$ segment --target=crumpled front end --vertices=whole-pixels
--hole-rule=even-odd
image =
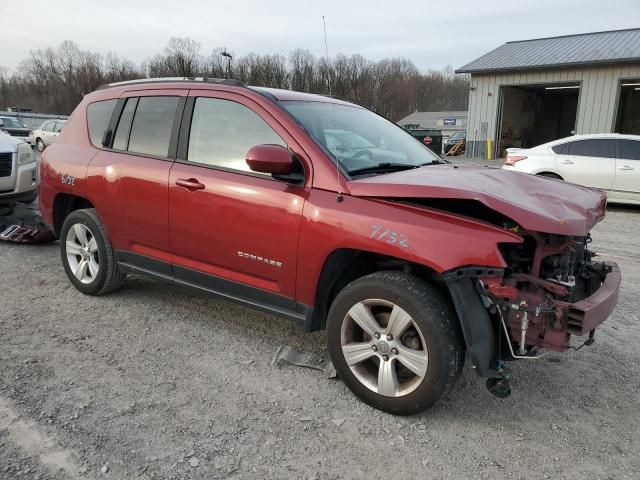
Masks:
[[[469,266],[446,272],[445,279],[459,317],[469,356],[477,373],[487,379],[487,389],[502,399],[510,394],[510,372],[505,362],[518,359],[537,359],[549,350],[562,352],[570,347],[577,348],[594,343],[595,329],[606,320],[616,306],[621,280],[620,269],[616,263],[595,261],[595,254],[589,250],[590,236],[566,236],[526,231],[516,225],[506,228],[521,235],[522,243],[501,244],[500,248],[506,267],[502,269],[478,266]],[[571,345],[571,337],[589,335],[579,346]]]
[[[501,327],[509,332],[512,350],[516,357],[535,355],[540,348],[558,351],[567,350],[572,335],[582,336],[590,333],[591,342],[595,329],[608,318],[616,305],[621,277],[619,268],[616,263],[594,261],[594,255],[589,249],[590,235],[581,237],[522,232],[524,240],[522,244],[501,245],[501,250],[508,267],[503,271],[503,276],[481,279],[482,294],[488,298],[492,307],[500,318]]]

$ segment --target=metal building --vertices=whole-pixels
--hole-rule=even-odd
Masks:
[[[640,29],[629,29],[509,42],[458,69],[457,73],[471,73],[467,135],[467,154],[477,156],[503,156],[507,147],[530,147],[573,134],[614,132],[640,134]]]

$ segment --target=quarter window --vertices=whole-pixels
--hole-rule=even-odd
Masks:
[[[569,148],[568,155],[608,158],[615,158],[615,139],[590,139],[588,140],[579,140],[569,143]]]
[[[248,107],[233,101],[203,97],[196,99],[192,118],[187,161],[240,171],[251,172],[245,160],[247,151],[256,145],[267,144],[287,145],[267,123]]]
[[[179,101],[179,97],[141,97],[138,101],[129,139],[128,151],[158,157],[167,157],[168,153],[175,115]]]
[[[621,159],[630,160],[640,160],[640,141],[631,140],[625,139],[619,139],[620,156]]]
[[[117,100],[115,99],[100,101],[89,104],[87,108],[87,117],[90,140],[93,145],[97,147],[102,147],[102,140],[111,118]]]
[[[563,144],[556,145],[552,147],[552,150],[557,154],[568,154],[568,151],[569,143],[561,143]]]

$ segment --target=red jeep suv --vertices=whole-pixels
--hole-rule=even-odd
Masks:
[[[590,335],[584,343],[592,344],[594,331],[615,308],[621,276],[617,264],[591,261],[589,230],[605,215],[605,193],[559,181],[496,169],[459,167],[447,163],[403,130],[370,110],[336,99],[290,91],[248,87],[234,80],[201,79],[141,80],[108,85],[84,97],[55,143],[44,153],[41,168],[41,211],[60,239],[62,263],[71,282],[84,294],[102,295],[120,288],[127,273],[142,274],[211,293],[281,316],[299,320],[308,331],[326,328],[329,353],[339,375],[351,390],[367,404],[394,414],[413,414],[429,407],[451,388],[460,373],[466,354],[493,394],[504,397],[510,394],[508,360],[539,357],[542,349],[566,351],[572,335]]]

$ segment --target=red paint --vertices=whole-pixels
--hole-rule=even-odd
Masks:
[[[440,273],[465,266],[507,267],[499,249],[499,243],[521,243],[524,239],[513,231],[454,214],[402,203],[403,199],[430,198],[475,200],[506,216],[530,232],[542,232],[582,236],[604,215],[605,197],[599,191],[504,170],[461,168],[443,164],[348,182],[336,169],[335,164],[306,132],[277,103],[251,89],[204,83],[165,83],[122,86],[98,91],[84,97],[54,144],[46,150],[42,158],[40,202],[44,220],[53,225],[55,196],[66,193],[87,199],[97,209],[115,249],[132,252],[283,295],[307,305],[315,305],[320,275],[328,257],[339,248],[361,250],[420,264]],[[90,144],[86,123],[86,107],[91,102],[119,97],[152,95],[207,96],[240,102],[258,114],[286,142],[289,151],[276,147],[252,149],[249,157],[271,171],[288,172],[284,155],[293,156],[303,163],[306,174],[303,184],[294,185],[254,174],[225,171],[185,162],[157,159],[99,148]],[[614,281],[600,307],[583,304],[590,327],[616,302],[617,286]],[[492,295],[514,299],[523,293],[513,283],[502,284],[499,277],[488,284]],[[332,101],[324,97],[278,90],[266,90],[281,100]],[[561,345],[567,338],[561,331],[556,338],[546,338],[545,345]],[[62,175],[75,176],[74,185],[62,184]]]

